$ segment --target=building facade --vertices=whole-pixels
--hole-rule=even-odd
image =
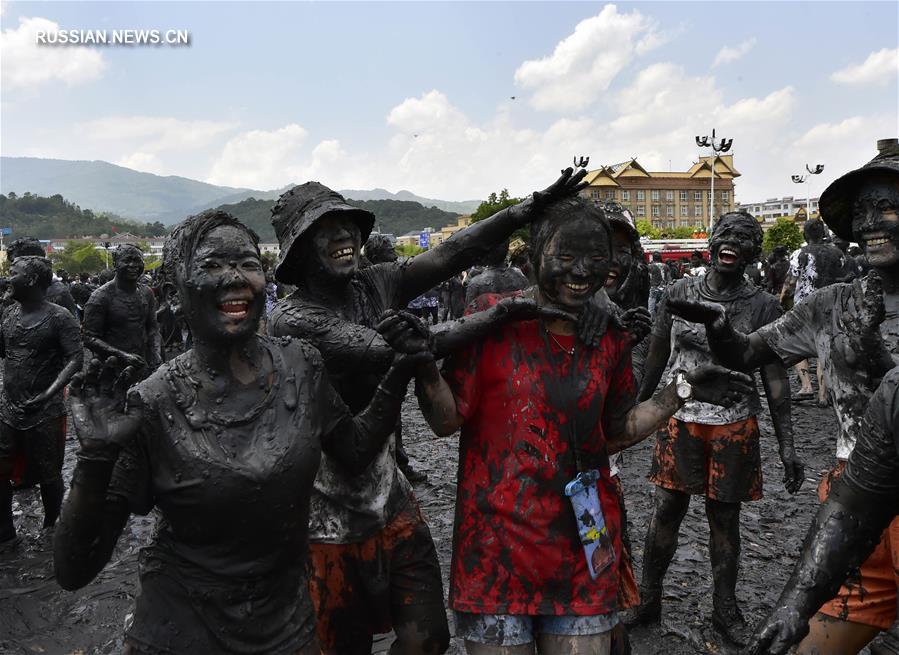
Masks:
[[[794,218],[801,214],[803,221],[806,213],[806,199],[800,199],[789,196],[787,197],[768,199],[762,202],[746,203],[739,204],[738,208],[746,211],[753,215],[766,227],[773,225],[779,217],[785,217]],[[811,215],[814,219],[818,214],[818,198],[810,198]]]
[[[702,157],[686,171],[650,172],[643,168],[636,159],[590,171],[585,179],[590,184],[580,194],[597,202],[615,201],[631,211],[636,220],[648,220],[658,229],[681,227],[707,228],[709,224],[709,206],[712,170],[712,157]],[[741,175],[734,167],[732,154],[715,157],[714,210],[718,216],[735,208],[734,180]]]

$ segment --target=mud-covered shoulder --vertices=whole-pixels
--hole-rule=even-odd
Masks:
[[[261,338],[273,348],[280,350],[287,370],[296,371],[308,368],[316,372],[324,369],[324,360],[319,350],[309,341],[303,338],[287,335],[280,336],[262,336]]]

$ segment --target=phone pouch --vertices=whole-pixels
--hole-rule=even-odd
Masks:
[[[581,543],[583,547],[590,576],[595,579],[615,562],[615,552],[606,525],[599,499],[596,483],[599,478],[599,470],[589,470],[580,473],[565,486],[565,494],[570,500],[574,513]]]

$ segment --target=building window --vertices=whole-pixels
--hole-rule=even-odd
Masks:
[[[669,202],[674,200],[674,192],[669,190],[670,191],[666,191],[665,197],[666,201],[670,201]]]
[[[629,201],[630,199],[630,192],[627,190],[622,190],[621,193],[621,200],[624,201]]]
[[[688,192],[686,191],[681,191],[680,190],[679,195],[680,202],[687,202],[688,200]]]
[[[637,193],[637,200],[640,201],[645,201],[645,191],[643,190],[639,190],[635,193]]]
[[[676,222],[672,220],[673,221],[666,221],[665,223],[665,227],[671,229],[675,228],[676,226]]]
[[[646,215],[646,210],[645,205],[641,205],[643,204],[637,206],[637,217],[645,217]]]
[[[729,201],[729,191],[726,190],[721,192],[721,199],[724,201]]]
[[[694,205],[694,216],[698,217],[702,216],[702,205]]]
[[[652,216],[655,217],[660,217],[661,213],[661,209],[659,205],[653,205],[652,208]]]
[[[605,194],[606,201],[607,200],[614,200],[615,194],[614,190],[607,190]]]
[[[652,190],[651,193],[651,199],[654,201],[658,201],[660,198],[660,191],[658,190]]]
[[[681,205],[680,206],[680,216],[683,217],[688,217],[689,215],[689,209],[688,205],[684,204],[683,204]]]
[[[670,205],[666,205],[666,216],[671,217],[673,217],[675,214],[674,210],[674,206]]]
[[[694,191],[694,202],[701,202],[702,200],[702,191]]]
[[[597,201],[600,199],[600,191],[595,189],[590,191],[590,196],[592,200]]]

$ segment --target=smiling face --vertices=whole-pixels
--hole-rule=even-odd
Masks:
[[[759,229],[757,225],[752,223],[751,217],[741,218],[739,214],[735,215],[730,214],[722,218],[716,226],[710,240],[710,246],[711,265],[718,273],[742,275],[745,267],[754,262],[758,255],[758,247],[757,234]]]
[[[606,281],[610,265],[610,246],[607,229],[598,221],[591,218],[578,218],[566,222],[558,228],[546,244],[541,254],[538,275],[538,284],[542,296],[552,304],[568,311],[579,312],[583,306]]]
[[[199,338],[215,342],[245,338],[255,333],[265,305],[265,278],[259,254],[245,230],[229,225],[213,228],[202,238],[193,256],[186,280],[178,279],[183,311],[192,332]]]
[[[141,252],[136,248],[126,248],[117,252],[114,258],[114,265],[117,278],[118,277],[132,282],[136,282],[144,272],[144,262]]]
[[[627,231],[622,227],[618,226],[613,223],[612,236],[611,260],[608,275],[605,282],[606,291],[611,297],[623,285],[633,264],[633,255],[632,244]]]
[[[852,229],[854,238],[862,248],[869,263],[876,268],[892,268],[899,265],[899,182],[896,177],[885,174],[872,174],[860,184],[855,201],[852,207]]]
[[[306,266],[311,268],[310,274],[332,280],[350,280],[358,269],[361,244],[361,233],[357,222],[345,212],[336,212],[326,215],[316,223],[311,236],[311,246]]]

